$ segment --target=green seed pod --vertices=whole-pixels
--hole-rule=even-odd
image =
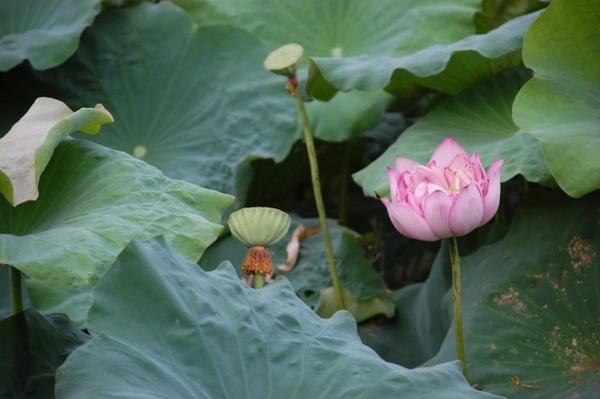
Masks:
[[[270,53],[265,60],[264,63],[265,68],[271,72],[289,77],[295,76],[299,64],[303,53],[303,47],[297,44],[293,43],[291,44],[287,44]]]
[[[263,207],[247,207],[234,212],[230,215],[228,222],[230,230],[234,238],[249,247],[257,245],[268,247],[274,244],[283,238],[287,232],[291,223],[291,219],[288,214],[275,208]]]

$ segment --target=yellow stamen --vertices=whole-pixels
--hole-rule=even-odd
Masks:
[[[251,246],[248,251],[242,267],[242,271],[244,274],[251,275],[259,274],[264,276],[270,274],[274,271],[271,259],[271,254],[267,247],[259,245]]]

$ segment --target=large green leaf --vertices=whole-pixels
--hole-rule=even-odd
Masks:
[[[389,299],[396,303],[396,315],[389,319],[375,318],[359,325],[359,333],[363,342],[372,348],[385,360],[410,368],[419,366],[437,354],[452,324],[451,267],[447,240],[443,239],[427,278],[424,282],[405,286],[390,293]],[[467,255],[483,246],[496,242],[505,236],[506,228],[496,224],[489,224],[457,239],[461,255]],[[410,251],[418,242],[413,241],[409,248],[403,246],[402,257],[410,257]],[[400,242],[401,234],[394,232],[399,237],[395,242]]]
[[[169,2],[154,4],[144,2],[136,6],[108,11],[100,16],[91,28],[84,33],[79,51],[66,64],[38,76],[62,87],[67,104],[87,103],[92,98],[105,104],[117,121],[101,135],[90,139],[113,148],[130,153],[159,168],[169,177],[186,180],[199,185],[228,193],[236,193],[238,202],[242,202],[251,172],[249,161],[258,157],[282,160],[291,147],[296,122],[294,104],[279,78],[266,72],[262,63],[269,51],[247,32],[227,26],[197,28],[183,11]]]
[[[496,28],[508,21],[519,16],[544,7],[547,5],[548,1],[544,0],[483,0],[481,4],[481,10],[477,12],[474,18],[474,22],[478,33],[484,33]]]
[[[446,93],[455,94],[467,88],[479,80],[521,63],[521,50],[524,36],[531,23],[538,17],[539,12],[517,18],[484,35],[473,35],[450,44],[438,44],[407,55],[392,57],[385,54],[381,56],[363,55],[347,58],[314,58],[310,59],[311,77],[309,84],[309,92],[317,98],[327,97],[336,90],[375,90],[383,88],[390,92],[408,94],[414,91],[417,85]]]
[[[467,0],[455,0],[451,2],[439,0],[417,3],[409,1],[385,0],[374,2],[365,2],[361,0],[343,0],[339,2],[325,2],[318,0],[297,1],[289,0],[179,0],[179,4],[189,12],[197,23],[207,25],[226,23],[239,25],[254,33],[272,49],[286,43],[295,42],[304,46],[306,55],[342,57],[364,54],[408,54],[436,43],[448,43],[468,35],[474,31],[471,19],[477,10],[479,1]],[[428,24],[444,23],[444,31]]]
[[[469,153],[478,152],[485,166],[497,159],[505,159],[502,169],[502,181],[506,181],[520,173],[526,180],[552,186],[553,180],[542,156],[539,142],[534,136],[518,128],[514,123],[511,116],[511,106],[514,98],[526,78],[522,72],[508,71],[497,77],[493,77],[479,83],[468,90],[446,101],[401,134],[397,141],[382,155],[367,167],[353,175],[355,181],[361,185],[366,195],[378,194],[384,196],[389,194],[389,186],[386,167],[394,165],[395,156],[400,155],[426,164],[435,149],[446,136],[453,136]]]
[[[189,183],[168,179],[156,169],[126,154],[109,149],[87,141],[67,139],[60,143],[40,180],[39,188],[40,194],[38,201],[24,203],[14,208],[6,201],[0,201],[0,263],[14,266],[30,277],[52,286],[67,288],[85,284],[95,275],[102,274],[114,261],[119,252],[133,238],[145,239],[163,233],[175,248],[190,259],[197,260],[207,246],[216,239],[222,228],[220,224],[222,212],[231,204],[231,197],[195,186]]]
[[[446,302],[452,299],[446,295],[451,286],[450,262],[447,245],[445,240],[435,260],[429,276],[425,282],[411,285],[397,290],[390,294],[390,299],[397,304],[396,314],[393,318],[385,320],[373,320],[359,325],[359,333],[363,342],[372,348],[385,360],[408,367],[417,367],[434,356],[438,351],[450,327],[452,319],[452,314]]]
[[[600,237],[598,205],[600,201],[600,191],[575,201],[561,193],[538,190],[523,197],[509,232],[503,240],[481,249],[462,259],[463,273],[463,313],[466,333],[465,342],[471,380],[485,386],[488,391],[509,397],[519,397],[553,399],[573,398],[588,399],[597,398],[600,391],[600,349],[598,345],[600,326]],[[427,364],[455,358],[452,331],[446,339],[439,354]]]
[[[62,63],[76,51],[82,31],[89,26],[100,11],[101,0],[1,0],[0,5],[0,71],[6,71],[27,59],[37,69],[46,69],[54,67]]]
[[[55,314],[43,316],[31,308],[5,319],[0,320],[0,384],[0,398],[46,399],[54,397],[55,371],[75,348],[87,341],[90,337],[82,332],[70,322],[67,316],[63,314]]]
[[[447,363],[435,367],[410,370],[383,361],[370,349],[360,343],[353,318],[347,312],[340,312],[328,320],[321,319],[302,303],[285,280],[280,280],[260,290],[254,290],[241,282],[229,263],[211,272],[205,272],[169,249],[164,239],[155,239],[145,245],[134,241],[122,252],[114,266],[105,274],[96,287],[88,326],[94,338],[74,351],[58,371],[56,394],[58,399],[104,397],[136,399],[153,397],[232,398],[384,398],[397,396],[439,398],[484,398],[493,396],[472,389],[461,376],[457,362]]]
[[[305,49],[304,55],[312,57],[333,57],[332,60],[366,54],[373,56],[399,56],[412,53],[435,44],[453,42],[474,33],[474,27],[471,20],[477,9],[479,1],[473,0],[435,0],[424,2],[401,0],[384,0],[374,1],[352,0],[332,1],[312,0],[299,1],[293,0],[181,0],[177,3],[189,12],[193,19],[200,25],[210,25],[222,23],[239,26],[253,33],[272,50],[286,43],[294,42],[302,45]],[[376,125],[391,97],[380,91],[376,93],[355,92],[340,94],[329,103],[309,103],[307,108],[317,138],[330,141],[343,141],[372,128]],[[329,100],[336,92],[331,90],[324,95],[313,90],[313,94],[320,94],[317,98]],[[438,29],[443,23],[444,29]]]
[[[270,248],[275,268],[274,277],[287,277],[300,298],[321,316],[328,317],[338,309],[326,299],[333,299],[331,289],[333,283],[329,271],[323,237],[318,226],[318,219],[294,219],[286,237]],[[393,316],[395,305],[387,299],[387,293],[383,284],[370,262],[364,258],[362,249],[358,244],[356,235],[349,230],[342,227],[336,222],[329,220],[329,228],[341,283],[348,291],[348,301],[353,303],[352,313],[359,322],[376,315]],[[229,236],[220,239],[208,249],[198,263],[205,270],[212,270],[224,261],[228,261],[235,265],[241,277],[247,277],[240,272],[247,248]],[[298,261],[292,271],[281,271],[276,267],[286,263],[287,257],[286,249],[295,229],[301,224],[308,230],[314,229],[316,234],[305,238],[300,242]]]
[[[600,0],[557,0],[552,2],[540,18],[532,25],[525,38],[523,56],[525,64],[534,71],[534,78],[524,86],[515,100],[513,110],[515,121],[521,128],[534,134],[541,143],[544,157],[559,186],[570,196],[579,197],[600,187],[600,119],[600,75],[597,70],[600,63]]]
[[[100,125],[113,122],[112,116],[101,105],[97,105],[95,109],[84,108],[74,112],[61,102],[50,98],[38,98],[26,114],[12,128],[9,132],[0,139],[0,191],[12,205],[16,206],[24,202],[37,199],[39,194],[37,185],[41,174],[52,156],[54,149],[63,138],[78,130],[93,134],[99,131]]]

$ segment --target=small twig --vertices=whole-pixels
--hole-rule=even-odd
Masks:
[[[534,385],[522,383],[520,380],[521,379],[517,376],[512,376],[514,377],[510,377],[510,380],[518,387],[532,389],[539,389],[539,387]]]

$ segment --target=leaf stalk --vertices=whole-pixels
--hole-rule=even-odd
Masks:
[[[288,89],[295,98],[302,123],[305,141],[310,164],[312,184],[316,205],[324,240],[329,268],[337,303],[339,309],[346,309],[342,288],[340,283],[331,242],[321,189],[317,158],[312,131],[302,96],[301,90],[298,90],[298,83],[295,75],[288,80]]]
[[[10,300],[11,307],[11,311],[13,315],[17,314],[23,311],[22,285],[21,280],[21,271],[10,265],[8,265],[9,269]]]
[[[463,328],[461,294],[461,270],[460,259],[456,237],[451,237],[449,241],[449,249],[451,262],[452,278],[453,301],[455,336],[455,341],[457,356],[461,363],[463,376],[468,380],[468,372],[464,345]]]
[[[263,288],[264,284],[264,276],[260,274],[256,274],[254,277],[254,288],[257,289]]]

